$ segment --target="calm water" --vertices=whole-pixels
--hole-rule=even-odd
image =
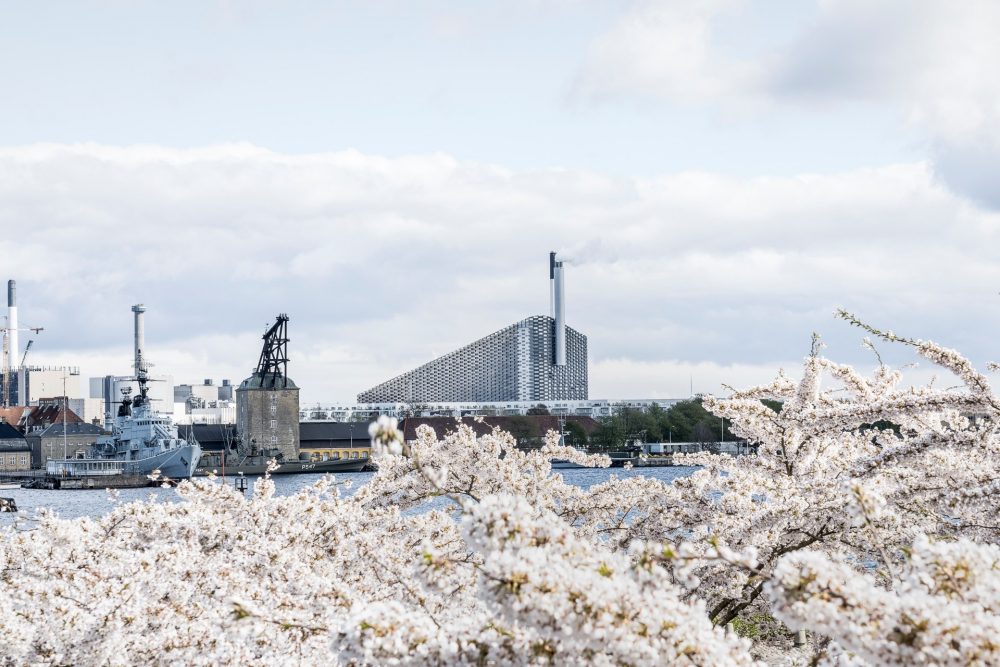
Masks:
[[[61,518],[77,518],[82,516],[99,517],[110,511],[115,504],[105,490],[55,490],[12,489],[0,491],[0,497],[9,497],[15,500],[19,509],[31,515],[40,507],[53,508]],[[564,469],[553,472],[562,475],[568,483],[586,488],[609,479],[613,475],[623,478],[635,476],[643,476],[668,481],[690,473],[694,468],[682,467],[658,467],[626,470],[620,468],[610,469]],[[178,502],[179,498],[173,490],[158,488],[142,488],[138,489],[119,489],[119,503],[153,498],[158,502]],[[274,476],[276,495],[290,495],[322,478],[322,474],[296,474]],[[344,473],[335,475],[337,483],[353,480],[351,493],[370,479],[374,473]],[[12,522],[14,514],[0,513],[0,525],[6,525]],[[250,488],[260,477],[248,477]],[[233,478],[226,478],[226,484],[233,484]]]

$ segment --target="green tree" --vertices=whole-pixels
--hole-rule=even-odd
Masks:
[[[592,446],[600,451],[611,451],[620,449],[624,446],[627,435],[622,418],[618,415],[602,418],[598,427],[592,434],[590,439]]]
[[[723,434],[722,428],[723,424],[720,418],[710,413],[704,408],[700,399],[692,399],[676,403],[663,413],[659,426],[664,440],[670,440],[674,442],[698,442],[700,437],[706,442],[719,440],[721,434],[724,440],[728,441],[737,439],[730,433],[728,421]],[[694,430],[700,425],[704,425],[697,434]],[[712,434],[709,439],[708,433]]]
[[[780,413],[783,407],[783,403],[780,401],[769,399],[762,399],[761,402],[766,406],[776,413]]]
[[[588,443],[588,437],[586,432],[582,425],[574,421],[567,421],[564,428],[565,434],[565,444],[570,446],[579,447],[586,447]]]
[[[534,421],[529,417],[519,415],[515,415],[508,418],[508,430],[517,441],[519,447],[523,448],[531,445],[534,441],[535,429]]]

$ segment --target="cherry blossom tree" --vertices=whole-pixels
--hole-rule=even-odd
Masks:
[[[998,400],[984,376],[954,350],[874,329],[842,314],[881,341],[905,345],[960,379],[960,387],[906,386],[902,374],[880,363],[870,377],[825,358],[816,340],[797,383],[781,373],[771,384],[704,400],[707,408],[730,422],[732,432],[756,444],[756,455],[698,454],[681,459],[699,469],[670,483],[635,474],[581,489],[550,469],[553,457],[604,467],[611,461],[561,446],[552,432],[540,450],[520,451],[513,436],[496,429],[480,436],[463,423],[440,435],[425,426],[407,443],[393,421],[384,417],[370,427],[378,474],[357,490],[326,479],[289,497],[277,497],[269,477],[258,481],[249,499],[213,479],[181,482],[175,501],[120,504],[100,519],[63,520],[47,512],[0,531],[0,664],[468,664],[751,665],[756,649],[725,626],[755,609],[814,633],[817,658],[832,664],[988,664],[997,662],[998,560]]]
[[[777,614],[792,627],[805,627],[833,640],[823,655],[824,663],[848,665],[1000,665],[1000,548],[966,540],[933,542],[922,536],[913,545],[891,590],[871,576],[858,576],[857,565],[813,551],[782,557],[767,588]]]

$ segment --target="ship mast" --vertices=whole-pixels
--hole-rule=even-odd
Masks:
[[[144,359],[143,353],[144,347],[144,314],[147,308],[142,304],[135,304],[131,309],[134,314],[134,362],[135,374],[139,387],[139,399],[142,403],[146,403],[147,393],[147,364]]]

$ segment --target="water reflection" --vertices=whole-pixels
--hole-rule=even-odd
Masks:
[[[71,519],[87,516],[96,518],[109,512],[115,504],[106,490],[57,490],[12,489],[0,491],[0,496],[13,498],[20,510],[27,512],[29,516],[42,507],[52,508],[61,518]],[[660,467],[656,468],[614,469],[562,469],[552,473],[562,475],[567,483],[585,488],[609,480],[613,475],[622,478],[641,476],[669,481],[691,473],[695,468],[683,467]],[[173,489],[149,488],[118,490],[118,504],[141,500],[152,500],[163,503],[182,502]],[[277,496],[291,495],[323,478],[322,474],[275,475],[274,479]],[[342,488],[342,493],[352,494],[372,477],[374,473],[343,473],[335,475],[336,483],[353,482],[348,489]],[[15,515],[7,513],[0,513],[0,526],[12,523]],[[446,499],[437,499],[423,507],[427,509],[447,506]],[[249,494],[259,477],[252,476],[248,478]],[[234,477],[226,477],[224,484],[234,485]]]

